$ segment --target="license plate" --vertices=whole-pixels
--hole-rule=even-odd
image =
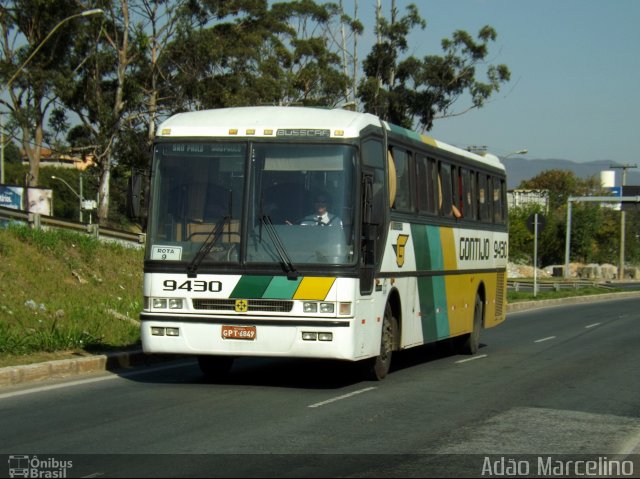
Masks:
[[[223,339],[255,340],[257,335],[256,326],[231,326],[223,325],[221,333]]]

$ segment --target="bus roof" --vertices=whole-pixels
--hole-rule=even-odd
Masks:
[[[504,167],[496,155],[488,154],[481,155],[438,141],[431,137],[383,121],[374,115],[341,109],[327,109],[311,107],[265,106],[237,107],[194,111],[176,114],[164,121],[158,129],[158,137],[261,137],[265,138],[282,136],[292,138],[357,138],[362,130],[368,126],[383,127],[388,131],[432,146],[466,158],[504,170]]]
[[[341,109],[330,109],[299,107],[279,107],[259,106],[257,107],[238,107],[197,111],[177,114],[165,121],[159,128],[159,136],[198,136],[202,137],[215,136],[237,136],[276,137],[279,130],[288,132],[299,131],[309,132],[316,131],[318,136],[325,131],[325,137],[357,138],[361,130],[370,125],[380,126],[380,121],[374,115],[359,113]]]

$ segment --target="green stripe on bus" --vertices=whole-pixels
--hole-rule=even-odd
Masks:
[[[252,276],[246,275],[241,277],[236,286],[230,295],[230,298],[262,298],[269,285],[273,278],[272,276]]]
[[[424,342],[433,341],[449,336],[450,331],[448,317],[446,298],[445,278],[441,276],[432,276],[426,277],[422,276],[417,279]],[[417,270],[428,271],[442,271],[444,262],[441,248],[440,233],[439,228],[434,226],[411,225]]]
[[[421,136],[417,133],[411,130],[406,129],[402,127],[389,123],[389,128],[391,131],[402,135],[413,139],[418,141],[422,141],[422,140]]]
[[[291,299],[293,296],[299,285],[302,280],[302,276],[294,280],[290,280],[283,276],[275,276],[271,281],[263,295],[263,298],[276,299]]]

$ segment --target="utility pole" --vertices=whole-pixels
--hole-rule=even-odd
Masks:
[[[620,280],[624,279],[624,269],[625,247],[625,213],[624,207],[621,203],[621,215],[620,238],[619,268],[618,279]],[[627,164],[623,165],[613,165],[609,167],[612,169],[621,169],[622,173],[621,186],[623,190],[626,183],[626,179],[627,169],[632,168],[637,168],[636,164]],[[624,196],[624,192],[625,191],[621,191],[621,196]]]

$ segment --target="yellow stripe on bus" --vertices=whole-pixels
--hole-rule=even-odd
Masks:
[[[300,299],[315,300],[323,300],[327,297],[328,293],[336,279],[335,277],[304,277],[300,283],[292,299],[302,300]]]
[[[456,270],[457,268],[456,247],[452,228],[447,228],[441,227],[440,230],[442,253],[443,251],[443,266],[444,270]]]
[[[420,137],[423,142],[432,146],[436,147],[438,146],[435,139],[426,135],[422,134],[420,134]]]

